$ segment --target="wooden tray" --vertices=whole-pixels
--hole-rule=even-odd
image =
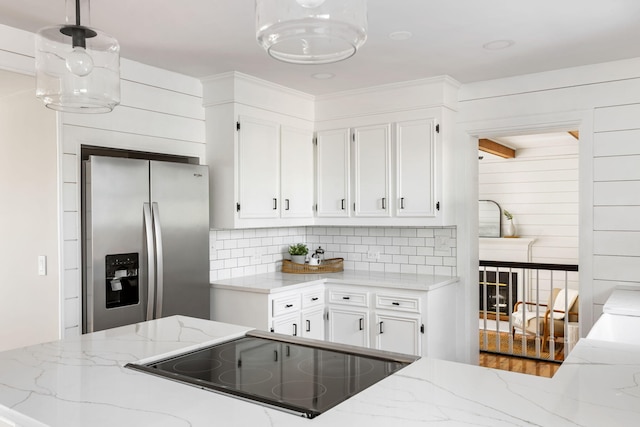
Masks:
[[[282,269],[282,273],[308,274],[338,272],[343,271],[343,258],[331,258],[323,261],[323,263],[319,265],[300,264],[287,260],[283,260]]]

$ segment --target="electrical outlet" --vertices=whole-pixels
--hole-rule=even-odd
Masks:
[[[449,238],[448,236],[435,236],[435,250],[446,250],[450,249],[450,245]]]
[[[379,260],[380,258],[380,252],[378,251],[368,251],[367,254],[367,258],[370,259]]]

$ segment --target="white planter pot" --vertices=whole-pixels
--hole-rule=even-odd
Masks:
[[[306,255],[291,255],[291,261],[298,264],[303,264],[305,263]]]

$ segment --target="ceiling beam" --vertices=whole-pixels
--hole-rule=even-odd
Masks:
[[[478,139],[478,150],[485,152],[504,158],[515,158],[516,154],[515,150],[510,148],[491,140],[487,139]]]
[[[579,140],[579,131],[575,130],[573,131],[568,131],[569,134],[573,136],[576,140]]]

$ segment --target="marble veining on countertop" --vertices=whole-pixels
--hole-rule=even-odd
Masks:
[[[20,427],[98,427],[117,426],[192,427],[222,425],[229,427],[262,426],[294,427],[357,426],[379,427],[398,426],[580,426],[636,426],[640,417],[640,346],[583,339],[579,342],[553,378],[544,378],[434,359],[423,358],[352,397],[312,420],[253,403],[124,368],[125,364],[229,339],[242,335],[248,328],[179,316],[153,321],[0,353],[0,421],[7,420]]]
[[[211,284],[213,288],[229,288],[238,290],[243,289],[253,292],[273,293],[295,289],[300,286],[307,286],[314,283],[330,283],[367,286],[427,291],[458,282],[458,277],[397,273],[387,273],[356,270],[346,270],[341,272],[320,274],[298,274],[275,272],[225,279],[214,280]]]

